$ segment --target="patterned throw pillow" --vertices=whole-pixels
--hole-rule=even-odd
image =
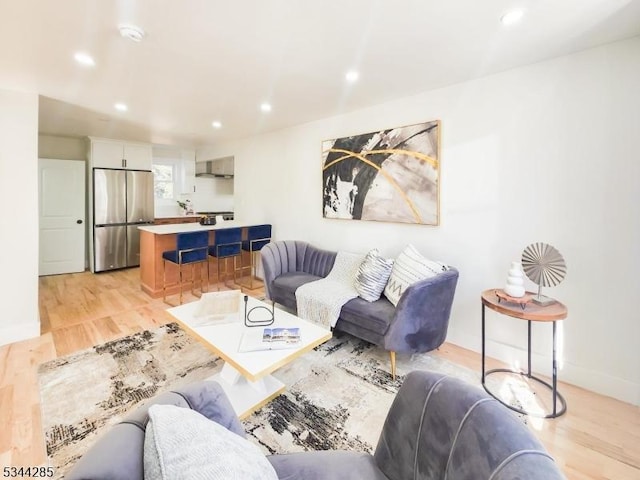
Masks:
[[[377,249],[372,249],[366,256],[364,260],[361,264],[356,275],[355,288],[361,298],[369,302],[373,302],[379,299],[388,281],[393,265],[393,261],[380,256]]]
[[[449,270],[447,266],[439,262],[429,260],[424,257],[411,245],[407,245],[395,261],[389,280],[384,290],[384,294],[391,303],[396,307],[405,289],[411,285],[419,281],[436,275],[444,271]]]
[[[193,410],[171,405],[152,405],[149,409],[149,421],[146,427],[144,446],[144,480],[170,480],[206,478],[212,480],[242,479],[247,480],[278,480],[276,472],[259,448],[244,438]]]

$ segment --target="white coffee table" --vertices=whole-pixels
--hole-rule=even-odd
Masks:
[[[225,361],[222,370],[210,379],[220,383],[240,419],[245,418],[283,392],[286,385],[274,377],[271,373],[333,337],[331,331],[277,308],[275,310],[275,323],[268,327],[299,327],[301,335],[301,343],[294,348],[275,350],[244,352],[237,352],[244,331],[266,328],[264,327],[246,327],[243,322],[244,302],[241,302],[240,322],[206,326],[195,326],[198,322],[194,315],[198,308],[198,302],[193,302],[167,310],[187,332],[200,340],[211,350]],[[248,309],[259,306],[271,307],[271,305],[249,297],[248,302]],[[255,315],[258,319],[265,316]]]

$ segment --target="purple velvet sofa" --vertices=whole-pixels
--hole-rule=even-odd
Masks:
[[[531,432],[515,415],[480,388],[438,373],[416,370],[407,375],[389,410],[374,454],[351,451],[313,451],[266,456],[280,480],[403,480],[407,479],[426,480],[454,479],[459,480],[519,480],[534,479],[555,480],[564,478],[553,459]],[[199,382],[158,396],[137,409],[124,420],[101,435],[96,442],[65,476],[66,480],[142,480],[144,476],[144,449],[145,429],[148,419],[147,411],[150,405],[167,403],[193,409],[244,438],[245,433],[221,387],[215,382]],[[209,478],[205,470],[199,478]]]
[[[375,302],[368,302],[359,297],[350,300],[343,306],[335,328],[377,345],[390,352],[391,372],[395,378],[395,353],[423,353],[438,348],[446,338],[450,314],[458,277],[458,272],[454,267],[438,275],[418,282],[406,289],[396,307],[383,296]],[[261,252],[266,297],[272,301],[297,311],[295,292],[300,285],[326,277],[333,267],[337,252],[322,250],[302,241],[275,241],[264,246]]]

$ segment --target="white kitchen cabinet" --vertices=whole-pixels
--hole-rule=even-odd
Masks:
[[[152,148],[150,144],[126,142],[104,139],[90,138],[90,163],[92,167],[99,168],[133,169],[138,170],[151,170],[152,160]]]
[[[188,150],[184,149],[181,151],[182,167],[182,179],[180,187],[182,194],[190,194],[195,193],[196,189],[195,176],[196,171],[195,156],[195,150]]]

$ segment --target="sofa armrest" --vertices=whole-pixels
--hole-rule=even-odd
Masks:
[[[385,335],[384,348],[390,351],[418,353],[430,351],[440,346],[445,341],[454,296],[459,273],[454,267],[433,277],[420,281],[408,287],[400,298],[388,331]]]
[[[416,478],[428,472],[428,478],[450,478],[459,480],[480,479],[498,479],[505,480],[542,478],[552,480],[565,478],[553,460],[530,430],[509,410],[487,394],[483,389],[437,372],[423,371],[413,371],[407,375],[393,402],[385,421],[374,455],[377,465],[391,479]]]
[[[211,420],[244,437],[245,432],[224,392],[217,382],[203,381],[174,389],[160,394],[146,401],[130,413],[120,422],[100,435],[96,441],[65,476],[66,480],[142,480],[144,476],[143,469],[144,441],[149,407],[155,404],[168,404],[193,409]]]
[[[310,245],[306,242],[300,241],[285,240],[272,242],[264,246],[261,251],[261,259],[264,276],[265,294],[268,299],[272,298],[271,284],[280,275],[291,272],[303,272],[320,277],[326,277],[333,266],[337,253],[319,249]]]

